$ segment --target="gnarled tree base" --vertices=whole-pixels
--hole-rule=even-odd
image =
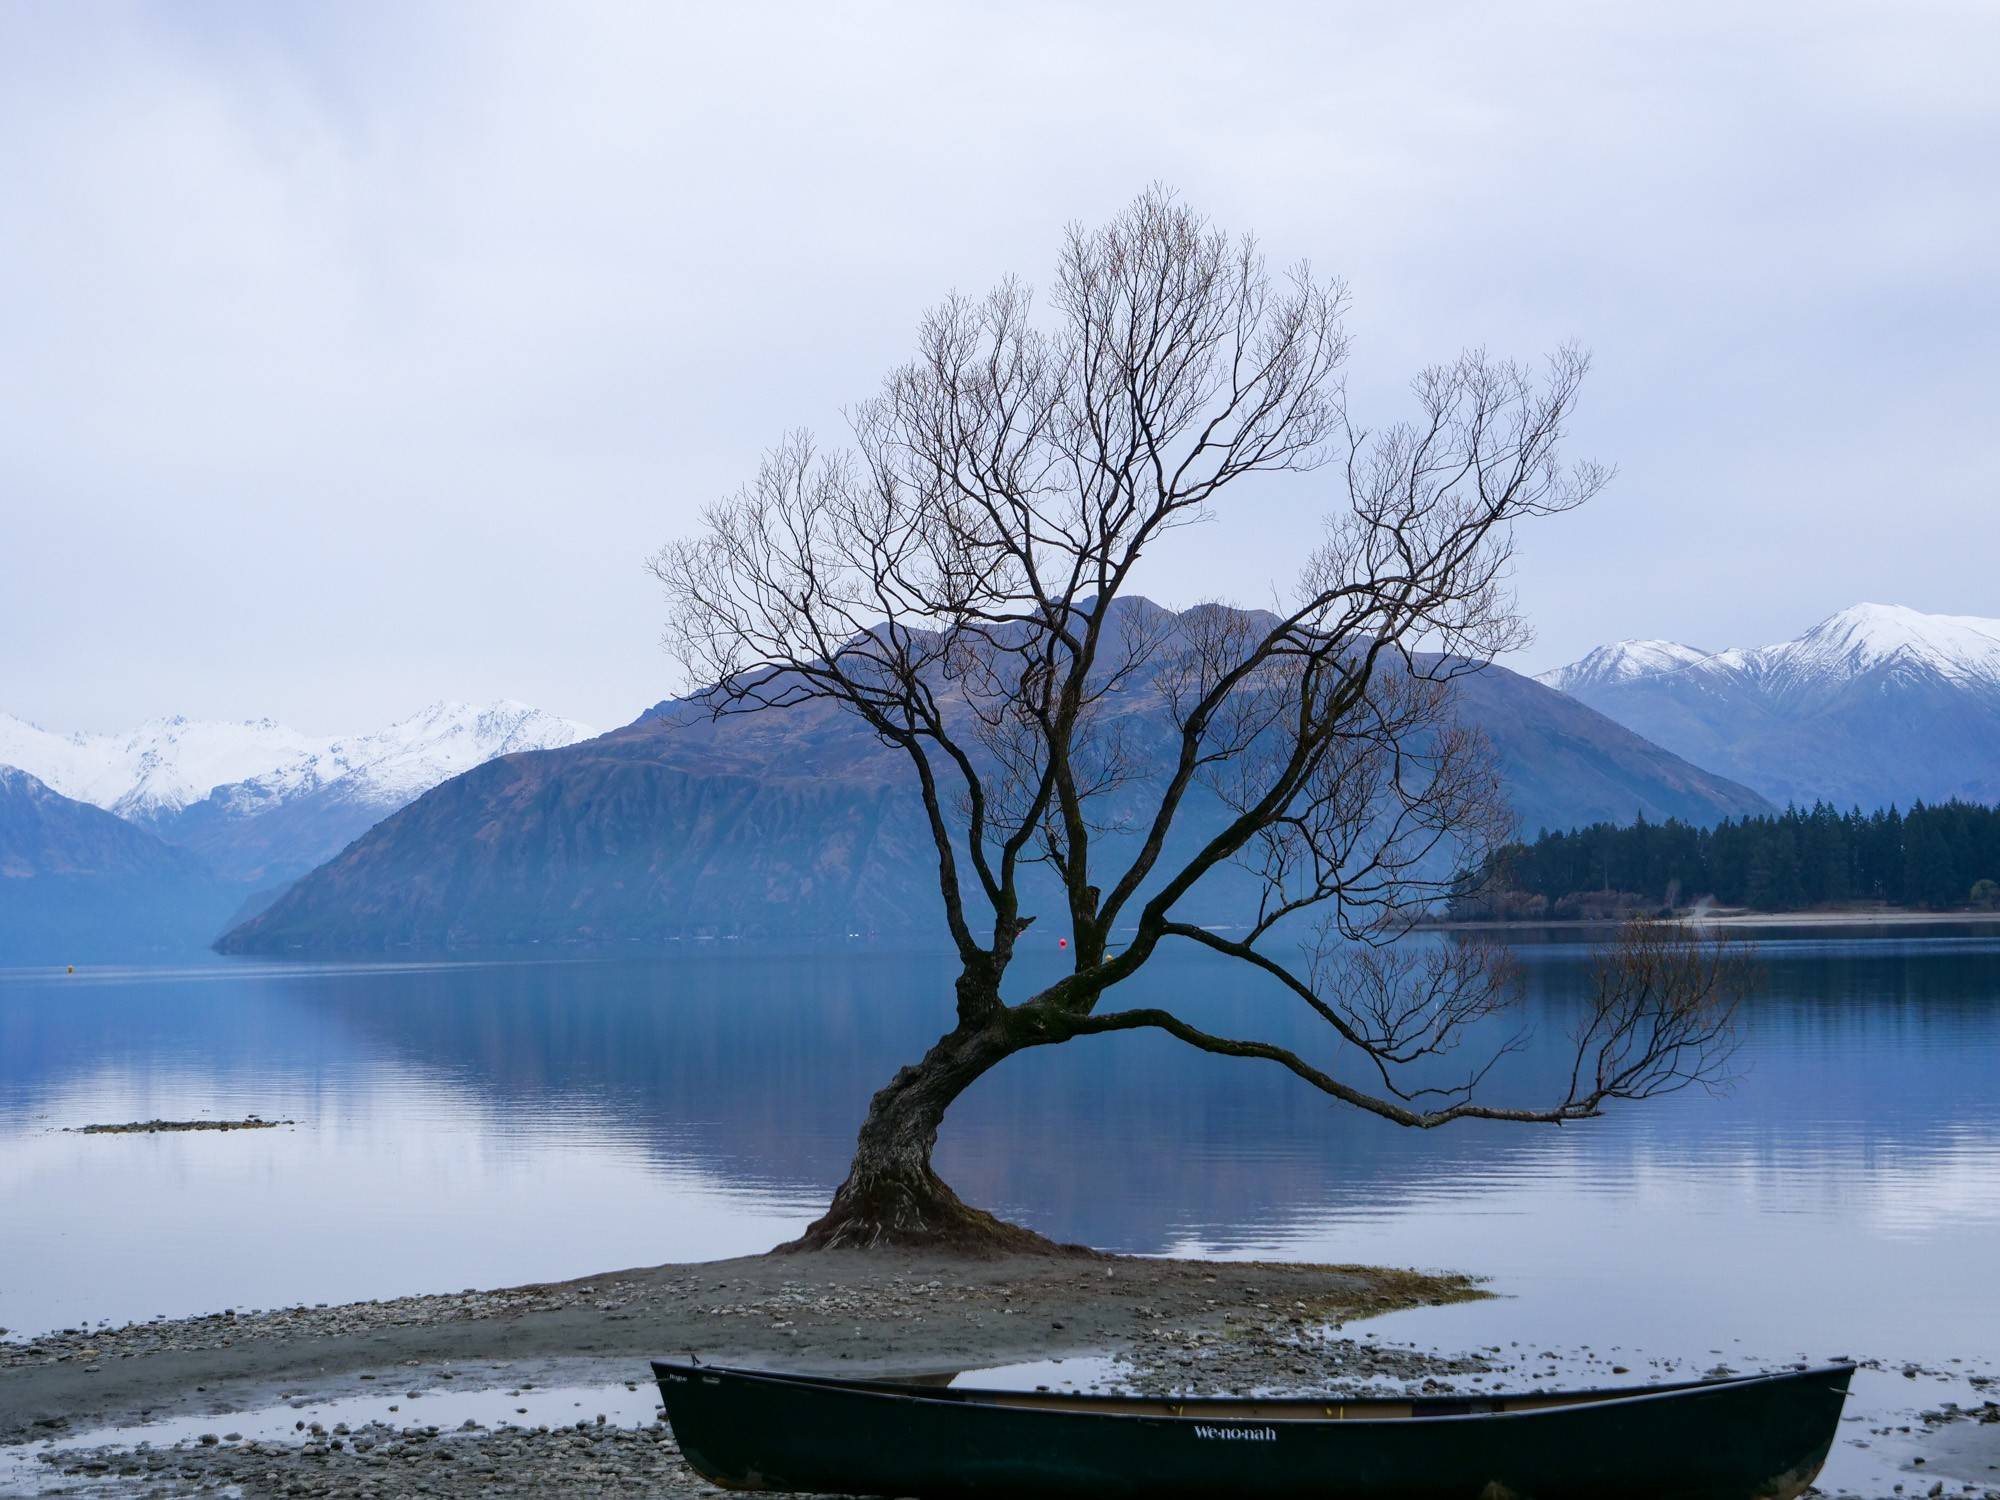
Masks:
[[[888,1249],[921,1250],[968,1256],[1037,1255],[1095,1255],[1087,1247],[1064,1245],[952,1198],[948,1207],[933,1201],[919,1214],[908,1213],[908,1205],[899,1205],[896,1211],[882,1215],[833,1207],[795,1240],[776,1247],[777,1254],[838,1249]]]
[[[971,1082],[1016,1050],[1046,1038],[1038,1033],[1026,1040],[997,1012],[990,1023],[963,1024],[939,1039],[920,1063],[904,1068],[871,1099],[848,1174],[825,1214],[797,1240],[777,1248],[783,1251],[892,1248],[990,1256],[1013,1254],[1091,1255],[1084,1247],[1063,1245],[965,1204],[930,1166],[944,1111]]]
[[[852,1177],[836,1196],[826,1213],[797,1239],[777,1247],[778,1253],[841,1249],[893,1249],[922,1250],[974,1256],[996,1256],[1017,1254],[1093,1256],[1098,1253],[1082,1246],[1062,1244],[964,1203],[935,1172],[926,1172],[927,1181],[875,1179],[866,1189],[854,1190]]]

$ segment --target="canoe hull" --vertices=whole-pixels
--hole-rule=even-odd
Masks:
[[[1062,1409],[982,1402],[968,1392],[759,1374],[704,1366],[658,1363],[654,1366],[675,1438],[690,1464],[711,1481],[730,1488],[946,1499],[1032,1494],[1051,1497],[1312,1497],[1316,1500],[1789,1500],[1809,1486],[1831,1448],[1851,1369],[1842,1367],[1690,1386],[1644,1388],[1579,1404],[1485,1414],[1451,1414],[1453,1402],[1418,1403],[1415,1415],[1385,1419],[1289,1420],[1165,1414],[1156,1403],[1104,1401]]]

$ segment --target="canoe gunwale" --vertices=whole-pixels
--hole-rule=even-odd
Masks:
[[[1550,1392],[1482,1393],[1475,1397],[1419,1397],[1403,1403],[1387,1398],[1340,1399],[1314,1396],[1257,1398],[1193,1397],[1186,1404],[1214,1405],[1217,1409],[1182,1415],[1169,1399],[1124,1393],[1100,1395],[1057,1393],[1022,1392],[972,1387],[925,1387],[896,1382],[744,1369],[739,1367],[653,1360],[656,1381],[669,1373],[685,1377],[711,1376],[788,1386],[804,1386],[954,1408],[975,1407],[1034,1412],[1038,1415],[1143,1421],[1221,1422],[1231,1421],[1342,1425],[1484,1422],[1534,1418],[1581,1409],[1599,1411],[1703,1393],[1838,1377],[1844,1384],[1859,1367],[1847,1362],[1770,1372],[1665,1384]],[[1489,1403],[1501,1409],[1426,1413],[1416,1409],[1403,1415],[1325,1416],[1322,1409],[1330,1405],[1364,1406],[1369,1404],[1454,1405],[1465,1399]],[[1298,1406],[1299,1416],[1230,1415],[1232,1403],[1240,1408]],[[1508,1411],[1505,1401],[1534,1401],[1536,1405]]]
[[[1663,1385],[1516,1396],[1516,1409],[1492,1410],[1501,1393],[1425,1397],[1373,1415],[1334,1410],[1351,1404],[1316,1396],[1254,1401],[984,1390],[654,1361],[654,1374],[681,1453],[698,1474],[730,1489],[978,1500],[1031,1493],[1058,1500],[1202,1500],[1229,1493],[1251,1500],[1325,1500],[1331,1475],[1349,1500],[1489,1500],[1533,1494],[1548,1500],[1734,1500],[1797,1500],[1827,1460],[1854,1365],[1842,1364]]]

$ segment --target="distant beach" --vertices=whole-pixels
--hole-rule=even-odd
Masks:
[[[1872,907],[1853,909],[1764,912],[1739,908],[1687,909],[1659,919],[1697,928],[1862,927],[1928,926],[1969,924],[2000,925],[2000,910],[1925,911],[1920,909]],[[1612,930],[1630,917],[1511,920],[1434,920],[1420,925],[1430,930],[1513,932]]]

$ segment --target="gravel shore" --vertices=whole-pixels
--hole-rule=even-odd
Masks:
[[[722,1496],[682,1463],[649,1381],[648,1358],[692,1352],[709,1361],[843,1373],[922,1376],[1016,1364],[1013,1382],[1210,1392],[1291,1390],[1355,1394],[1429,1389],[1530,1388],[1563,1372],[1593,1384],[1684,1378],[1705,1372],[1660,1359],[1629,1370],[1620,1351],[1555,1351],[1524,1346],[1441,1355],[1379,1341],[1364,1321],[1377,1314],[1482,1296],[1469,1279],[1372,1268],[1062,1256],[966,1261],[903,1255],[829,1253],[638,1269],[565,1283],[276,1311],[229,1310],[203,1317],[0,1340],[0,1495],[297,1497]],[[2000,1498],[2000,1416],[1991,1375],[1865,1362],[1879,1378],[1917,1393],[1934,1380],[1964,1394],[1901,1425],[1852,1429],[1843,1441],[1911,1453],[1879,1494]]]
[[[14,1465],[0,1471],[0,1492],[177,1496],[229,1491],[247,1496],[718,1495],[682,1464],[645,1384],[649,1357],[690,1352],[714,1361],[838,1372],[919,1375],[1086,1355],[1117,1357],[1121,1383],[1144,1388],[1246,1389],[1294,1384],[1355,1390],[1395,1389],[1485,1368],[1479,1357],[1444,1359],[1374,1346],[1341,1326],[1378,1313],[1481,1295],[1468,1279],[1371,1268],[1061,1256],[969,1261],[904,1255],[824,1253],[641,1269],[555,1284],[324,1307],[219,1314],[0,1342],[0,1441]],[[533,1409],[531,1392],[553,1386],[635,1392],[620,1420],[588,1412],[558,1424]],[[508,1418],[426,1424],[414,1416],[472,1392],[528,1402]],[[309,1424],[309,1406],[383,1402],[397,1398],[369,1421]],[[242,1415],[301,1410],[295,1431],[244,1433]]]

